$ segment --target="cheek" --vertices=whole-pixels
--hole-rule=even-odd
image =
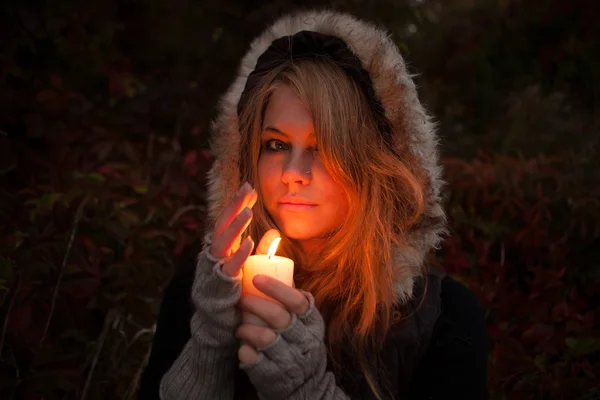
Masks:
[[[336,182],[328,175],[327,176],[325,185],[327,193],[327,197],[330,199],[330,203],[332,207],[331,212],[336,216],[332,217],[337,221],[335,222],[338,223],[347,217],[350,211],[350,207],[349,200],[344,190],[341,185]]]
[[[344,191],[339,187],[335,194],[335,202],[337,206],[336,214],[338,221],[346,218],[350,212],[350,208],[349,201]]]
[[[258,166],[259,184],[260,190],[267,201],[270,194],[274,192],[274,189],[280,181],[280,177],[281,175],[277,163],[267,157],[261,157],[259,160]]]

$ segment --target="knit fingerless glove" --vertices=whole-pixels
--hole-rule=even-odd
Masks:
[[[301,291],[309,300],[310,304],[309,309],[302,315],[292,314],[292,320],[287,328],[280,330],[275,330],[278,338],[268,347],[259,349],[259,358],[251,365],[241,364],[241,368],[245,370],[250,380],[256,389],[261,400],[303,400],[307,399],[316,400],[349,400],[348,396],[336,385],[334,375],[326,370],[327,362],[327,355],[324,339],[325,330],[323,319],[314,304],[314,298],[309,292]]]

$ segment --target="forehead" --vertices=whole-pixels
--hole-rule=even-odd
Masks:
[[[270,127],[274,128],[289,135],[296,135],[301,134],[303,135],[314,134],[314,125],[312,117],[309,110],[298,97],[294,89],[287,85],[282,85],[276,89],[272,94],[266,109],[263,124],[263,129]]]

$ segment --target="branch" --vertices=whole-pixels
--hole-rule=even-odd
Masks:
[[[14,305],[15,299],[16,298],[21,286],[21,276],[20,272],[17,276],[17,279],[11,291],[11,294],[3,324],[1,333],[0,334],[0,354],[1,356],[4,344],[5,333],[7,329],[8,323],[12,309]]]
[[[94,356],[91,367],[82,392],[81,400],[85,400],[87,395],[88,390],[102,349],[109,331],[117,314],[116,309],[110,309],[104,321],[103,329],[102,330],[97,343]]]
[[[43,333],[38,344],[39,349],[45,340],[53,315],[60,286],[65,268],[71,252],[74,240],[77,230],[85,205],[87,204],[88,198],[86,197],[80,204],[76,212],[68,243],[59,272],[57,280],[52,297],[49,313]]]
[[[153,345],[149,345],[145,355],[137,371],[126,392],[125,400],[131,400],[135,394],[138,387],[142,372],[147,364],[151,351]],[[155,332],[156,324],[148,331]],[[143,332],[146,333],[148,332]]]
[[[179,208],[169,221],[167,225],[171,228],[179,218],[185,213],[192,210],[203,210],[204,206],[191,204],[186,206]]]

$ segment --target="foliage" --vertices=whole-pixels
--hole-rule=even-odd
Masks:
[[[227,87],[249,40],[275,16],[294,7],[294,1],[275,0],[262,5],[231,0],[199,5],[192,1],[37,1],[2,3],[0,31],[6,43],[1,50],[0,103],[0,392],[13,399],[79,399],[132,398],[147,356],[163,288],[177,265],[194,256],[198,249],[205,215],[205,175],[213,159],[206,149],[206,134],[218,95]],[[546,0],[538,7],[524,1],[379,1],[367,8],[361,0],[339,0],[328,4],[385,24],[416,70],[424,101],[438,118],[444,143],[451,233],[436,261],[472,289],[484,305],[490,342],[490,390],[496,399],[599,398],[600,343],[598,314],[600,209],[598,187],[598,121],[593,100],[597,98],[599,40],[593,35],[595,2]],[[324,5],[322,0],[303,1],[305,7]]]
[[[3,187],[20,187],[15,192],[2,190],[2,224],[1,241],[4,322],[3,372],[2,393],[9,393],[18,387],[19,393],[40,392],[56,396],[62,392],[86,391],[89,398],[112,398],[134,391],[132,372],[138,373],[150,344],[152,329],[160,301],[160,291],[172,272],[174,262],[186,247],[195,245],[202,234],[204,184],[203,177],[211,161],[210,153],[199,150],[182,151],[176,138],[153,132],[134,138],[124,125],[107,127],[99,122],[104,118],[94,110],[83,116],[76,109],[84,106],[87,99],[72,92],[61,83],[39,92],[34,101],[43,103],[39,118],[43,119],[46,133],[52,140],[43,144],[51,151],[31,148],[31,144],[4,141],[3,146],[15,159],[3,176]],[[104,380],[116,385],[103,392],[98,389]],[[76,120],[66,128],[61,121]]]
[[[573,165],[572,157],[523,159],[507,156],[490,156],[482,154],[470,162],[455,158],[448,158],[445,163],[451,188],[448,204],[452,233],[442,252],[443,267],[466,283],[482,302],[485,309],[489,338],[494,347],[490,356],[491,382],[494,398],[527,399],[575,399],[598,388],[600,365],[600,330],[597,293],[600,288],[600,204],[598,187],[582,188],[572,180],[572,173],[564,168]]]
[[[566,147],[582,145],[595,136],[591,133],[598,130],[598,119],[589,122],[589,115],[597,114],[597,99],[600,92],[600,59],[593,54],[600,54],[600,43],[595,15],[600,12],[600,3],[593,0],[565,1],[552,0],[528,1],[435,1],[427,8],[416,13],[416,18],[420,23],[413,27],[416,33],[407,38],[408,57],[421,73],[417,79],[427,103],[439,120],[446,139],[444,149],[454,155],[472,158],[480,147],[489,152],[519,151],[532,158],[538,154],[560,151]]]

